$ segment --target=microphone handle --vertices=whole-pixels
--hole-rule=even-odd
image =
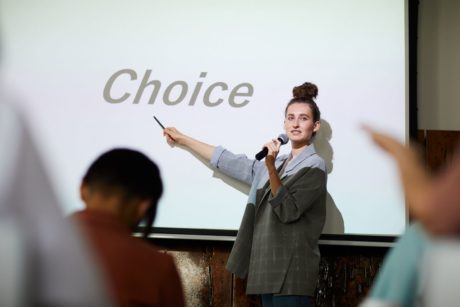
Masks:
[[[255,155],[255,158],[260,161],[262,159],[268,154],[268,148],[266,147],[265,146],[262,150]]]
[[[268,148],[266,147],[265,146],[262,150],[255,155],[255,158],[260,161],[262,159],[267,156],[268,152]],[[278,141],[280,141],[282,145],[284,144],[282,139],[280,138],[278,138]]]

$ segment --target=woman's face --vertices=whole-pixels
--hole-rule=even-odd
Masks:
[[[284,123],[284,127],[285,131],[289,138],[293,146],[297,147],[306,145],[310,144],[313,133],[319,130],[320,122],[318,121],[315,122],[313,118],[313,113],[309,104],[303,103],[293,103],[288,107],[285,118]]]

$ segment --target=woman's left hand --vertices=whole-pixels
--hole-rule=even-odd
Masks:
[[[263,145],[268,149],[268,153],[265,159],[266,166],[270,168],[275,166],[275,161],[280,149],[281,143],[279,140],[275,139],[272,140],[272,141],[265,144]]]
[[[281,182],[275,166],[275,161],[280,149],[281,143],[278,139],[273,139],[272,141],[265,144],[264,147],[268,148],[268,153],[265,158],[265,162],[269,176],[271,194],[275,196],[278,190],[281,185]]]

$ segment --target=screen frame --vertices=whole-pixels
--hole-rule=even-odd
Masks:
[[[232,242],[236,240],[237,231],[233,230],[222,230],[200,229],[174,228],[152,227],[147,239],[160,240],[177,240],[200,241],[206,241],[210,242],[217,241],[223,241]],[[343,234],[322,234],[319,241],[319,245],[348,246],[381,247],[392,247],[397,239],[397,236],[378,235],[365,235]],[[144,226],[139,226],[134,233],[134,236],[141,237],[144,232]]]
[[[407,129],[410,139],[416,139],[418,134],[417,94],[417,44],[418,22],[418,12],[419,0],[405,0],[405,13],[406,25],[405,30],[406,42],[406,89],[407,125]],[[202,229],[188,228],[174,228],[152,227],[149,237],[154,238],[197,240],[224,241],[235,241],[237,230]],[[375,235],[335,234],[322,234],[320,238],[320,244],[337,245],[383,246],[390,246],[398,236]],[[140,225],[135,232],[137,236],[144,228]],[[409,219],[408,213],[406,211],[406,225],[408,225]]]

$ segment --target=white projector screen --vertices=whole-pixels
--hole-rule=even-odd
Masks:
[[[213,145],[222,145],[234,152],[253,156],[265,142],[283,132],[284,107],[292,96],[292,88],[309,80],[319,87],[317,102],[322,113],[322,128],[315,142],[328,167],[328,217],[324,234],[399,235],[406,225],[404,202],[396,170],[391,160],[374,146],[359,126],[363,123],[387,131],[405,142],[408,138],[407,37],[407,3],[401,0],[257,1],[212,1],[208,0],[130,1],[97,0],[63,1],[2,0],[1,7],[2,72],[4,81],[21,97],[22,107],[31,123],[37,142],[66,213],[82,208],[78,192],[80,181],[89,164],[101,153],[115,147],[129,147],[143,151],[159,165],[165,185],[165,193],[161,200],[155,226],[176,229],[234,230],[238,228],[246,203],[248,189],[224,177],[186,151],[168,146],[152,115],[159,118],[165,126],[174,126],[185,133]],[[286,154],[290,146],[282,148]]]

